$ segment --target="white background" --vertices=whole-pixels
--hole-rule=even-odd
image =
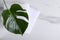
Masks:
[[[41,20],[40,17],[40,15],[37,20],[31,33],[27,35],[22,36],[24,37],[18,36],[15,35],[15,36],[9,33],[7,33],[4,37],[0,38],[0,40],[21,40],[19,39],[24,40],[60,40],[60,22],[59,24],[57,23],[51,23],[45,20]],[[22,0],[30,4],[36,8],[40,10],[41,14],[51,16],[60,17],[60,0]],[[4,33],[3,31],[2,33]]]

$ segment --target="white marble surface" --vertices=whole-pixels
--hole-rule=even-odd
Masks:
[[[23,37],[19,36],[9,33],[5,34],[7,35],[2,38],[0,38],[0,40],[21,40],[19,39],[24,40],[60,40],[60,23],[52,23],[48,21],[44,20],[41,20],[40,17],[41,17],[40,15],[36,22],[32,31],[29,35],[24,35]],[[60,0],[24,0],[24,1],[29,3],[34,6],[34,7],[39,9],[41,13],[41,16],[43,13],[43,15],[56,17],[60,17]],[[2,33],[4,33],[3,31]]]

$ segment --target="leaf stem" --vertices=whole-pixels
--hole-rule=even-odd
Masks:
[[[8,11],[11,13],[6,4],[5,0],[3,0],[3,2]]]
[[[6,8],[8,9],[7,5],[6,4],[5,0],[3,0],[3,4],[4,3]]]

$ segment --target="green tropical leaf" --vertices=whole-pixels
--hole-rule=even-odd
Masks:
[[[29,20],[28,14],[25,9],[23,9],[20,5],[16,4],[13,4],[10,9],[8,9],[4,10],[2,14],[3,20],[3,24],[7,30],[13,33],[18,34],[24,34],[24,33],[28,26],[28,22],[26,20],[30,21]],[[17,18],[18,15],[20,18]],[[22,19],[25,18],[27,20]],[[18,10],[19,12],[17,12]],[[20,10],[21,11],[19,11],[19,10]]]

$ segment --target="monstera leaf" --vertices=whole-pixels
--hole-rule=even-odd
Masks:
[[[22,34],[23,35],[28,26],[28,23],[29,19],[28,14],[25,9],[24,9],[18,4],[13,4],[10,9],[8,9],[4,10],[2,14],[3,20],[3,24],[7,30],[13,33],[18,34]]]

